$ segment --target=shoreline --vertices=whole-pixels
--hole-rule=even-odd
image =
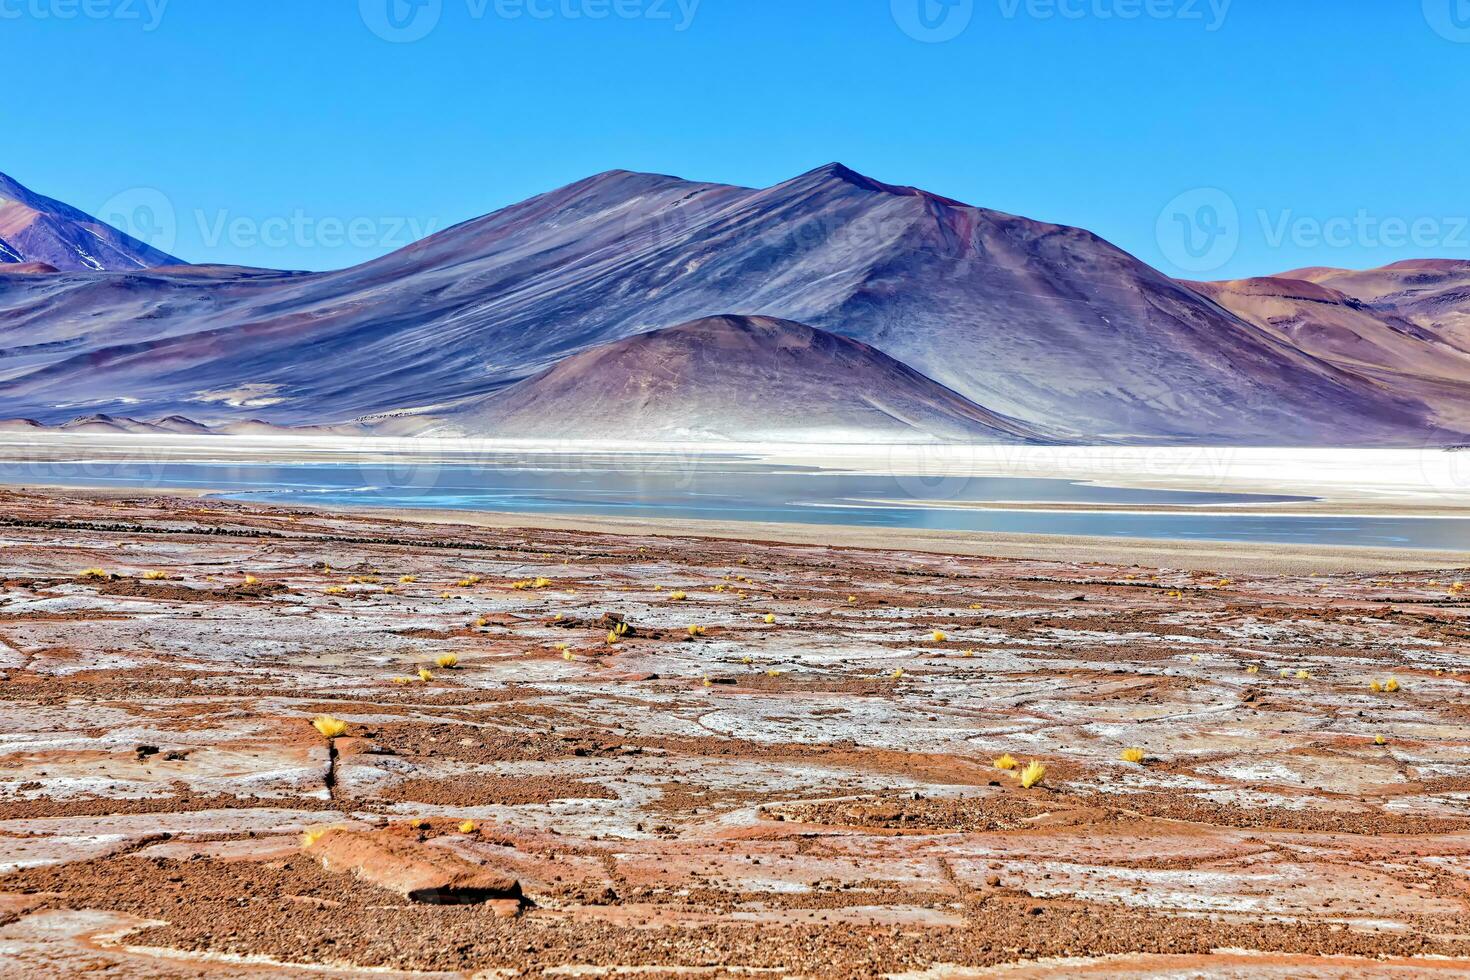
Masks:
[[[0,462],[80,465],[118,462],[219,464],[464,465],[500,463],[545,468],[596,465],[635,471],[642,467],[661,472],[735,462],[828,474],[914,475],[923,481],[998,478],[1066,481],[1095,486],[1309,498],[1289,501],[1139,504],[1011,500],[968,501],[924,500],[924,509],[1092,514],[1380,518],[1470,519],[1470,455],[1435,449],[1299,449],[1220,447],[1031,447],[962,445],[809,446],[766,444],[665,444],[654,447],[613,444],[521,443],[487,440],[256,436],[188,436],[0,433]],[[881,549],[919,553],[1114,562],[1227,572],[1295,573],[1470,568],[1470,550],[1089,535],[889,528],[854,525],[586,515],[375,506],[366,499],[362,504],[332,505],[251,501],[247,506],[350,515],[412,523],[653,535]],[[230,491],[211,488],[61,485],[43,481],[3,486],[88,499],[164,496],[220,499]],[[914,506],[914,501],[877,499],[877,506]]]
[[[408,460],[453,465],[488,464],[523,457],[534,458],[537,468],[582,468],[589,459],[603,460],[633,471],[648,462],[694,469],[704,462],[743,461],[829,473],[908,476],[927,481],[979,478],[1041,479],[1120,488],[1314,497],[1325,501],[1426,502],[1470,508],[1470,453],[1432,447],[1375,449],[1212,446],[1031,446],[960,444],[899,444],[663,443],[658,445],[423,437],[255,436],[0,432],[0,462],[101,462],[121,459],[151,463],[375,463]]]
[[[265,513],[299,512],[381,522],[488,529],[517,529],[827,547],[923,554],[1117,564],[1239,574],[1385,573],[1438,570],[1470,569],[1470,551],[1432,551],[1423,549],[1257,542],[1243,542],[889,528],[840,525],[555,515],[512,512],[286,504],[230,500],[216,496],[217,491],[189,488],[80,488],[35,486],[0,488],[0,493],[36,493],[52,499],[75,498],[84,501],[144,500],[158,496],[217,501]]]

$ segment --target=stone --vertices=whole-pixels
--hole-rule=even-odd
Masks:
[[[308,850],[328,872],[353,874],[363,881],[394,892],[416,903],[448,905],[479,904],[499,900],[521,903],[523,894],[518,880],[389,828],[385,830],[365,832],[332,829],[322,835]]]

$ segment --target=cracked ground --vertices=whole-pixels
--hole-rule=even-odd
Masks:
[[[0,976],[250,977],[314,975],[461,976],[1329,977],[1470,975],[1470,613],[1455,572],[1258,576],[647,535],[480,528],[185,499],[1,492],[0,510]],[[323,715],[347,726],[329,739],[312,726]],[[1019,774],[1032,761],[1046,770],[1027,788]]]

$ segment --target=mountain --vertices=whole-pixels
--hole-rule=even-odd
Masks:
[[[1420,259],[1404,261],[1365,271],[1334,269],[1308,269],[1282,275],[1306,280],[1334,289],[1378,313],[1399,317],[1434,332],[1435,336],[1463,350],[1470,350],[1470,261],[1458,260]]]
[[[1470,262],[1422,261],[1401,263],[1373,270],[1303,269],[1270,277],[1214,283],[1190,283],[1191,287],[1245,320],[1309,354],[1429,406],[1432,422],[1450,431],[1470,431]]]
[[[151,247],[81,211],[59,201],[35,193],[4,174],[0,172],[0,269],[4,264],[49,266],[58,271],[127,271],[184,264],[178,259]]]
[[[865,344],[790,321],[765,317],[717,316],[612,342],[565,358],[547,371],[494,393],[418,418],[397,418],[393,428],[435,435],[490,434],[505,438],[677,441],[921,442],[940,438],[996,443],[1045,441],[1043,434],[980,407]]]
[[[835,163],[763,190],[617,171],[601,174],[452,228],[372,262],[338,272],[307,274],[197,267],[116,274],[0,275],[0,414],[56,422],[86,410],[189,416],[211,424],[253,416],[278,424],[330,423],[415,408],[466,404],[546,371],[568,355],[729,311],[788,320],[867,344],[989,412],[1058,438],[1098,441],[1388,445],[1463,440],[1416,394],[1298,348],[1289,337],[1230,310],[1216,295],[1166,276],[1088,232],[978,208],[916,189],[881,183]]]

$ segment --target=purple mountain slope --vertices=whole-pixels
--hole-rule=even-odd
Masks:
[[[563,359],[548,371],[491,394],[421,416],[389,419],[385,429],[440,435],[493,433],[499,437],[657,441],[734,440],[828,442],[959,440],[999,442],[1046,441],[1046,436],[976,405],[865,344],[789,321],[763,317],[712,317],[606,344]]]
[[[1428,405],[1310,354],[1087,232],[967,206],[910,188],[886,185],[834,164],[760,191],[615,170],[455,227],[365,265],[321,275],[190,269],[127,275],[0,276],[0,416],[70,419],[79,406],[219,421],[253,414],[277,423],[322,423],[482,396],[545,370],[570,354],[676,324],[735,311],[793,320],[864,342],[989,411],[1065,438],[1146,442],[1421,444],[1438,424]]]
[[[0,172],[0,266],[7,264],[45,263],[61,271],[128,271],[183,264],[179,259],[153,248],[69,205],[33,192]]]

